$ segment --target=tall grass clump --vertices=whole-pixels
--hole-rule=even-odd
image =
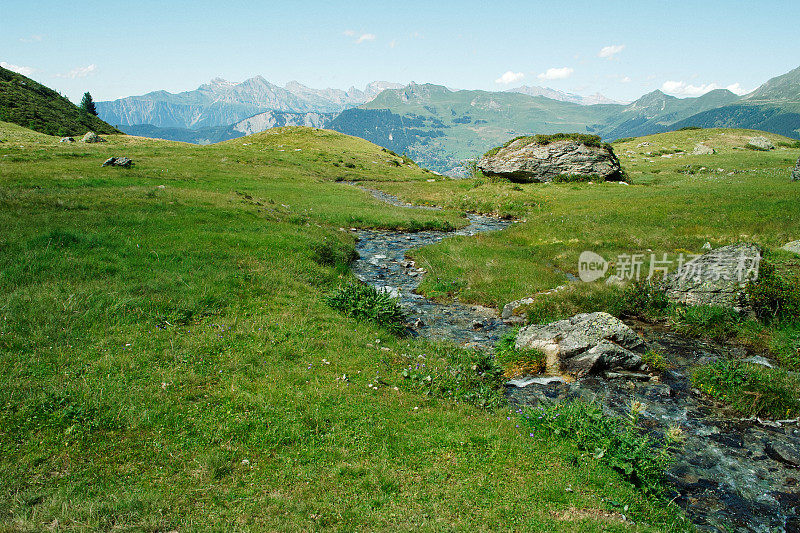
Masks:
[[[699,306],[676,306],[673,310],[670,321],[674,330],[682,334],[693,337],[706,337],[720,341],[735,338],[740,331],[744,321],[737,312],[731,309],[714,306],[701,305]]]
[[[629,413],[625,417],[606,414],[598,404],[579,400],[574,400],[530,410],[524,413],[524,419],[529,426],[532,436],[549,441],[565,441],[575,446],[577,450],[611,467],[625,479],[645,492],[659,494],[663,491],[665,470],[672,462],[671,441],[659,441],[636,425],[645,405],[635,401],[631,403]]]
[[[704,393],[729,404],[737,411],[747,416],[766,416],[774,418],[789,418],[800,414],[800,381],[795,377],[780,369],[773,369],[750,364],[738,360],[724,359],[693,370],[692,383]]]
[[[538,350],[517,348],[515,345],[518,330],[513,330],[502,337],[495,346],[494,354],[497,362],[502,368],[504,377],[511,378],[527,375],[532,375],[539,374],[545,371],[546,363],[546,357],[544,353]]]
[[[765,323],[797,322],[800,318],[800,279],[795,275],[779,271],[774,262],[766,258],[760,262],[758,279],[749,281],[746,290],[753,310],[758,318]]]
[[[396,298],[391,297],[388,293],[379,291],[372,286],[361,283],[352,282],[341,286],[331,295],[327,299],[327,303],[333,308],[351,317],[372,322],[384,328],[394,334],[402,334],[405,330],[406,313],[399,304]]]
[[[486,409],[495,409],[506,404],[502,375],[503,370],[491,353],[463,348],[447,344],[438,344],[433,347],[431,351],[419,358],[405,358],[400,375],[407,387],[414,391],[430,397],[448,399],[469,404]]]
[[[325,237],[322,241],[312,245],[312,259],[317,263],[324,266],[329,266],[344,269],[353,261],[357,259],[358,255],[352,242],[345,242],[339,239],[331,237]]]

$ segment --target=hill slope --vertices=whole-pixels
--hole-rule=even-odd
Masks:
[[[646,135],[668,131],[677,122],[700,112],[737,101],[739,97],[727,90],[716,90],[699,97],[681,99],[655,91],[628,105],[614,104],[581,105],[542,96],[532,96],[516,92],[452,91],[442,86],[413,84],[401,89],[385,91],[358,110],[346,110],[330,124],[332,129],[365,138],[395,151],[407,152],[424,166],[443,172],[452,172],[466,159],[474,157],[514,136],[536,133],[583,132],[595,133],[609,140],[625,137]]]
[[[51,135],[68,136],[84,135],[88,130],[106,134],[120,132],[97,117],[87,113],[53,90],[21,74],[0,67],[0,121],[15,123],[39,132]]]
[[[726,105],[690,116],[675,124],[675,128],[686,126],[748,128],[763,130],[800,139],[800,67],[785,74],[771,79],[733,105]]]
[[[399,152],[406,152],[423,165],[441,172],[451,171],[464,161],[511,137],[531,132],[552,133],[563,131],[586,132],[591,125],[605,120],[624,106],[617,105],[600,105],[586,106],[512,92],[493,92],[470,90],[452,91],[443,86],[428,84],[411,84],[401,89],[386,90],[358,110],[345,111],[330,124],[330,128],[365,138]]]

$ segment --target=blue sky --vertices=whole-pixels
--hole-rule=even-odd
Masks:
[[[341,2],[148,1],[126,2],[3,0],[0,4],[0,62],[62,92],[75,101],[88,89],[98,101],[163,89],[173,91],[190,90],[218,75],[234,82],[259,74],[280,85],[294,79],[315,88],[362,86],[373,80],[431,82],[458,88],[497,90],[524,84],[545,86],[586,95],[598,92],[619,100],[631,100],[658,87],[678,96],[695,96],[710,88],[730,87],[743,92],[800,65],[800,45],[797,40],[800,3],[795,0],[754,2],[734,0],[618,2],[606,1],[449,2],[445,1]]]

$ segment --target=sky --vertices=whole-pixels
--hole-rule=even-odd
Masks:
[[[646,2],[599,1],[418,1],[412,0],[344,2],[307,0],[303,2],[237,1],[98,1],[0,0],[0,64],[35,79],[76,101],[88,90],[98,102],[162,89],[172,92],[191,90],[217,76],[236,82],[259,74],[280,86],[293,79],[315,88],[362,88],[370,81],[434,83],[462,89],[503,90],[525,84],[544,86],[584,95],[599,93],[620,101],[631,101],[656,88],[679,97],[696,96],[715,88],[729,88],[739,93],[749,92],[770,78],[800,66],[800,43],[797,39],[800,1],[650,0]]]

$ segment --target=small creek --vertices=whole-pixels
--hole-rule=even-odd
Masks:
[[[655,434],[662,434],[672,426],[679,426],[686,437],[668,474],[674,490],[674,501],[682,507],[700,531],[800,532],[800,427],[796,421],[780,423],[739,419],[710,402],[691,386],[689,375],[691,367],[731,355],[742,356],[733,348],[681,337],[664,328],[641,323],[628,323],[671,363],[671,369],[648,381],[614,380],[587,378],[573,383],[545,380],[522,387],[508,385],[507,394],[512,404],[526,406],[578,397],[600,402],[607,412],[625,415],[632,400],[642,402],[646,407],[640,418],[642,425]],[[511,222],[486,216],[469,214],[470,226],[451,232],[426,231],[411,234],[393,231],[362,230],[358,232],[357,250],[360,256],[351,267],[358,279],[394,294],[409,311],[414,332],[418,335],[489,350],[508,327],[490,310],[457,302],[437,303],[415,293],[425,271],[404,257],[410,249],[437,243],[450,236],[467,236],[507,228]],[[383,192],[363,189],[380,200],[402,207],[415,207]]]

